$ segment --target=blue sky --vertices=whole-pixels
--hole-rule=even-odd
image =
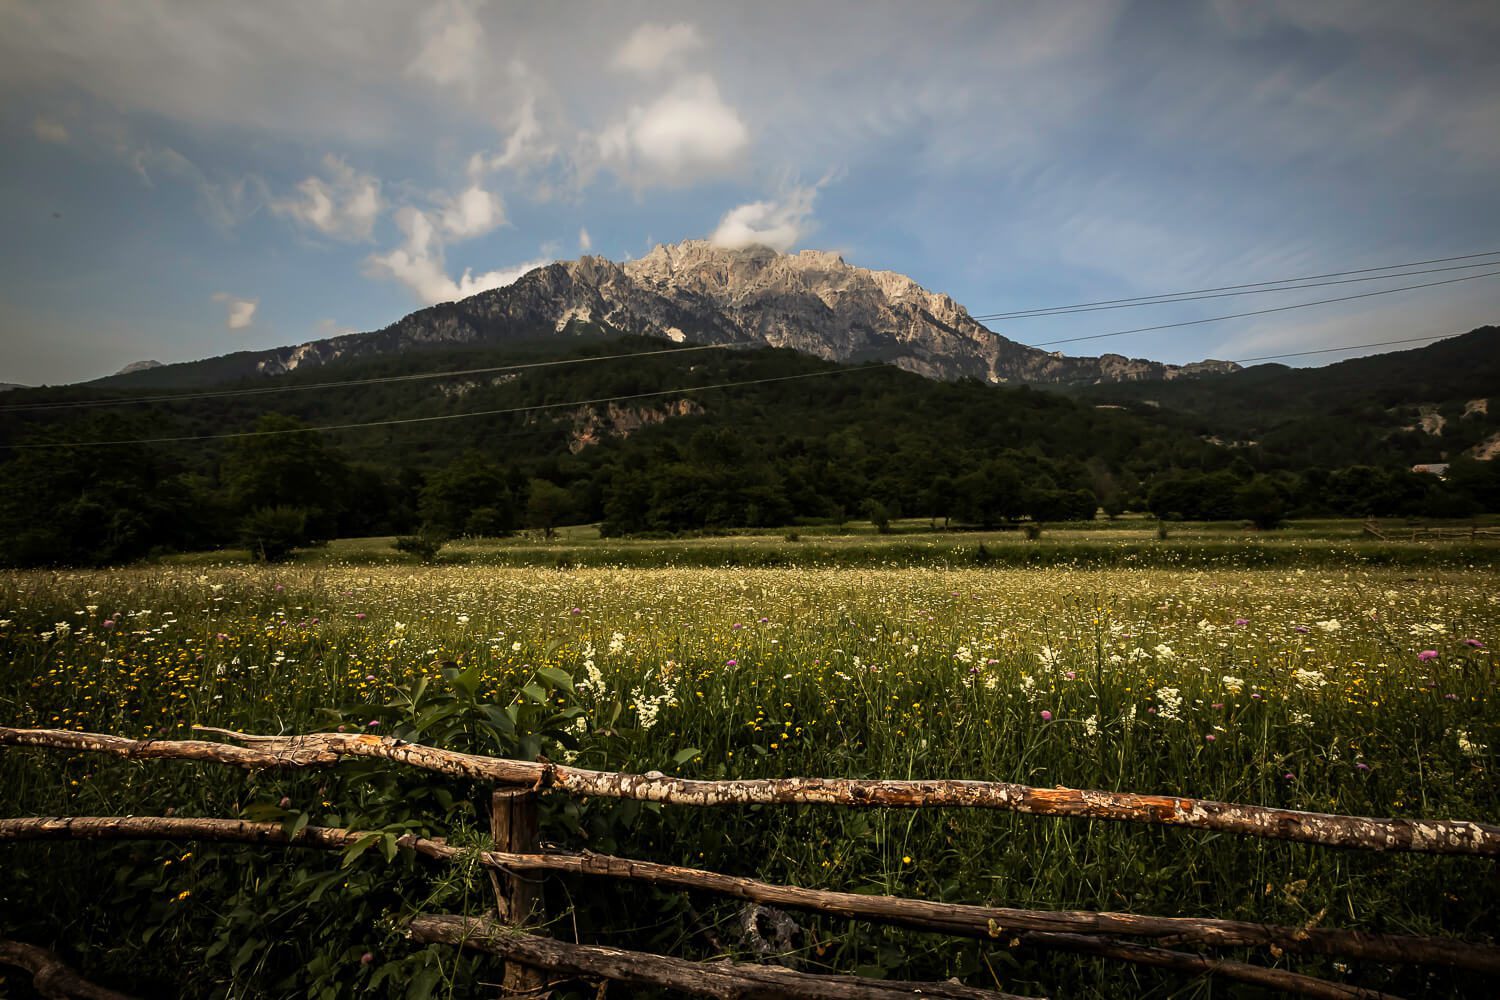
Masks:
[[[0,4],[0,227],[0,382],[55,383],[98,377],[144,357],[170,362],[380,327],[423,305],[504,283],[538,263],[591,252],[620,260],[685,237],[840,250],[852,264],[899,271],[981,313],[1271,279],[1500,248],[1500,6],[1490,2],[1085,2],[720,4],[338,0],[239,4],[150,0],[8,0]],[[1062,347],[1069,353],[1111,351],[1175,362],[1457,333],[1500,318],[1500,277],[1252,318]],[[1386,287],[1386,283],[992,325],[1026,344]]]

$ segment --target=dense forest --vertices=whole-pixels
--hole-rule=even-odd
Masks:
[[[581,338],[560,355],[555,341],[498,349],[433,351],[321,368],[316,373],[225,383],[170,399],[123,378],[101,385],[7,393],[0,407],[0,560],[9,565],[110,564],[165,551],[244,545],[267,559],[331,537],[422,532],[429,537],[480,536],[595,521],[612,534],[659,534],[915,516],[955,525],[991,526],[1019,520],[1060,521],[1145,509],[1166,518],[1246,519],[1268,527],[1299,514],[1460,516],[1500,507],[1495,463],[1457,460],[1446,479],[1409,472],[1404,454],[1386,461],[1378,444],[1350,450],[1338,464],[1304,463],[1297,451],[1210,441],[1199,415],[1131,401],[1103,406],[1039,389],[936,382],[887,366],[847,367],[772,349],[660,353],[672,344],[640,338]],[[79,402],[157,396],[149,403],[92,407]],[[379,422],[383,425],[314,433],[306,428]],[[243,434],[186,441],[141,440]]]

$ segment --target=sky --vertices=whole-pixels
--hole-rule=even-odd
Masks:
[[[99,377],[142,358],[172,362],[380,328],[417,308],[506,284],[536,265],[591,253],[622,261],[684,238],[836,250],[854,265],[902,272],[981,314],[1252,282],[1500,249],[1500,3],[1361,0],[940,2],[698,3],[309,0],[236,3],[199,0],[0,0],[0,383],[53,384]],[[1453,334],[1500,320],[1500,276],[1171,330],[1048,347],[1072,354],[1122,353],[1176,363]],[[1290,293],[991,323],[998,333],[1031,344],[1495,271],[1499,266]],[[1323,364],[1370,348],[1307,359]]]

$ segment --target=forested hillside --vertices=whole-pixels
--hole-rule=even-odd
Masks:
[[[1191,422],[1165,409],[1104,407],[1039,390],[931,380],[887,366],[842,367],[782,349],[677,351],[669,341],[601,337],[557,355],[555,342],[485,350],[432,350],[217,386],[197,393],[128,405],[76,406],[109,395],[98,387],[8,393],[0,433],[7,459],[0,482],[0,557],[10,564],[119,562],[162,550],[245,544],[270,558],[320,538],[427,530],[436,535],[487,535],[594,520],[613,533],[678,532],[914,516],[985,526],[1021,519],[1063,520],[1148,508],[1164,516],[1246,518],[1272,525],[1289,512],[1460,514],[1497,505],[1491,464],[1459,465],[1450,484],[1357,454],[1343,465],[1383,468],[1298,471],[1292,456],[1263,447],[1237,448],[1205,440]]]

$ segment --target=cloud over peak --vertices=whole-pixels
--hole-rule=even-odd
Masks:
[[[788,252],[810,232],[813,206],[820,184],[795,186],[774,200],[761,200],[740,205],[727,212],[709,238],[714,245],[728,249],[740,249],[755,245],[763,245],[782,252]]]
[[[458,279],[451,278],[446,271],[445,250],[440,233],[427,213],[410,206],[398,209],[395,219],[405,238],[403,244],[386,253],[372,255],[367,261],[366,272],[373,277],[394,279],[407,287],[426,305],[452,301],[510,284],[529,271],[550,263],[549,257],[477,274],[466,268]]]
[[[722,100],[715,79],[705,73],[682,78],[667,92],[648,105],[633,107],[624,118],[600,132],[597,142],[600,160],[636,187],[655,185],[680,186],[708,176],[726,173],[739,164],[750,143],[749,131],[737,111]]]

